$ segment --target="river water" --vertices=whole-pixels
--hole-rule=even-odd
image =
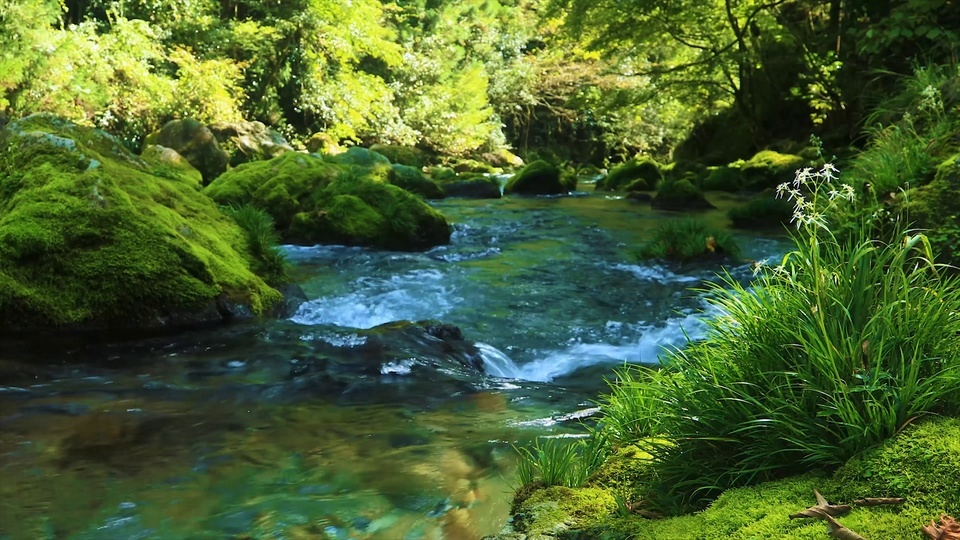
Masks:
[[[290,320],[240,324],[147,339],[60,343],[53,340],[6,341],[0,348],[0,539],[161,539],[284,538],[383,539],[474,539],[498,531],[508,517],[516,445],[538,437],[580,433],[614,368],[624,362],[656,363],[661,352],[702,334],[703,296],[695,290],[713,277],[718,267],[672,267],[635,261],[631,249],[663,220],[678,217],[587,189],[570,196],[489,201],[447,200],[436,204],[456,225],[451,244],[422,253],[396,253],[333,246],[285,247],[294,277],[310,298]],[[412,327],[383,324],[428,319],[454,324],[482,351],[484,374],[458,363]],[[770,258],[784,252],[783,240],[755,235],[738,236],[746,259]],[[719,209],[701,216],[723,227],[731,199],[718,199]],[[727,269],[740,279],[749,280],[749,264]]]

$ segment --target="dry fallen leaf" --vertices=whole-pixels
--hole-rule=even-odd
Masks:
[[[933,540],[960,540],[960,522],[950,516],[944,514],[940,516],[940,526],[931,520],[930,524],[926,526],[922,529],[927,536]]]

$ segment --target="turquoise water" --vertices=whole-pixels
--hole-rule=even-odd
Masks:
[[[469,539],[496,532],[507,519],[514,460],[512,446],[546,434],[576,432],[595,410],[592,400],[605,388],[604,377],[624,361],[656,363],[661,352],[703,332],[699,313],[706,305],[696,290],[718,269],[636,263],[631,248],[662,220],[677,217],[613,197],[585,192],[566,197],[487,201],[447,200],[436,205],[457,224],[452,243],[423,253],[394,253],[342,247],[285,247],[296,277],[310,299],[290,320],[253,323],[133,341],[71,343],[6,341],[0,352],[0,538],[240,538]],[[459,356],[413,327],[382,328],[386,322],[433,319],[457,325],[468,340],[477,342],[485,374],[462,364]],[[740,237],[746,258],[758,259],[783,253],[783,241],[753,235]],[[732,201],[716,200],[721,209],[703,217],[725,226],[724,208]],[[750,276],[749,264],[728,269],[746,281]]]

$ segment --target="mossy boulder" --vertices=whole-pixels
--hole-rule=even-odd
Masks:
[[[450,228],[445,218],[415,195],[389,183],[391,169],[389,165],[369,168],[334,164],[309,155],[288,153],[272,160],[247,163],[227,172],[206,188],[204,192],[220,204],[249,204],[267,211],[275,221],[282,237],[287,242],[302,244],[327,243],[368,246],[397,250],[413,250],[424,249],[449,242]]]
[[[172,174],[181,176],[195,180],[198,189],[201,187],[203,182],[201,173],[195,168],[182,156],[173,149],[157,145],[147,145],[141,154],[141,158],[155,167],[154,171],[161,176],[165,176]]]
[[[403,165],[419,169],[427,165],[429,158],[425,152],[415,147],[399,145],[392,145],[377,144],[370,146],[370,150],[386,157],[391,163]]]
[[[191,119],[171,120],[159,131],[148,135],[145,141],[145,145],[155,144],[173,149],[182,156],[202,174],[204,184],[207,184],[225,171],[230,161],[230,154],[221,147],[214,134],[208,127],[198,121]]]
[[[509,180],[504,189],[504,193],[512,193],[528,195],[550,195],[566,193],[576,188],[576,177],[561,176],[561,170],[556,166],[540,159],[529,164]]]
[[[326,133],[322,132],[317,132],[310,136],[307,140],[305,144],[307,151],[311,153],[316,153],[322,155],[336,155],[344,152],[345,150],[333,137]]]
[[[443,182],[454,178],[458,175],[452,168],[439,166],[437,167],[431,167],[426,169],[426,174],[433,180],[437,182]]]
[[[523,159],[504,148],[484,153],[479,157],[486,163],[494,167],[503,169],[523,167],[524,163]]]
[[[390,165],[391,163],[389,159],[383,155],[366,148],[354,146],[349,148],[344,152],[339,154],[325,156],[324,159],[330,163],[342,165],[350,165],[364,167],[373,167],[377,165]]]
[[[630,160],[612,169],[606,177],[597,182],[596,189],[611,191],[646,191],[653,190],[663,179],[660,164],[651,158],[647,157],[639,157]]]
[[[797,169],[808,163],[800,156],[789,154],[784,154],[771,150],[762,150],[746,161],[738,163],[743,180],[743,189],[758,191],[773,188],[782,183],[792,180]]]
[[[687,179],[670,182],[666,181],[661,184],[651,204],[653,208],[677,211],[702,210],[714,208],[705,198],[702,191]]]
[[[724,166],[709,167],[701,184],[701,188],[706,191],[718,191],[735,192],[742,189],[744,182],[743,174],[739,167]]]
[[[444,199],[445,193],[438,183],[428,178],[417,168],[409,166],[397,164],[391,165],[392,173],[390,183],[413,193],[419,195],[425,199]]]
[[[465,159],[453,164],[452,168],[457,174],[468,173],[480,173],[491,174],[499,172],[496,167],[489,164],[472,159]]]
[[[745,229],[762,228],[781,228],[785,224],[789,223],[792,218],[794,203],[784,198],[777,198],[773,189],[763,192],[753,199],[746,203],[731,209],[728,214],[734,227]]]
[[[572,528],[589,527],[605,521],[617,508],[616,500],[609,490],[597,488],[570,488],[559,486],[552,486],[533,492],[519,507],[519,511],[514,515],[511,532],[525,534],[529,538],[547,538],[559,536]]]
[[[468,173],[450,178],[444,181],[440,184],[447,197],[482,199],[498,199],[502,197],[500,180],[496,177],[487,175],[472,173]]]
[[[214,322],[254,313],[268,313],[281,303],[283,297],[250,270],[253,261],[244,231],[198,190],[197,178],[148,155],[145,159],[129,153],[116,139],[100,131],[78,126],[48,115],[34,115],[10,124],[0,135],[0,327],[8,329],[66,328],[70,329],[147,328]]]
[[[230,156],[229,165],[234,167],[247,162],[274,158],[283,153],[294,150],[286,140],[277,131],[267,128],[261,121],[245,122],[216,123],[208,126],[216,139],[221,149],[227,152]]]

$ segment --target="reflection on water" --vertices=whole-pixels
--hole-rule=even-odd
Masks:
[[[474,539],[498,531],[507,518],[514,462],[512,446],[545,434],[577,434],[596,411],[592,403],[612,368],[624,361],[655,363],[660,353],[703,331],[697,316],[704,300],[689,290],[712,278],[715,269],[641,264],[630,258],[630,248],[665,216],[626,201],[586,194],[575,197],[489,201],[443,201],[437,205],[457,222],[452,244],[423,253],[390,253],[343,247],[287,248],[297,278],[311,298],[291,320],[246,324],[136,341],[55,344],[45,339],[0,344],[0,538],[39,539],[197,538]],[[417,326],[383,323],[434,318],[458,326],[477,348],[438,338]],[[745,251],[750,258],[774,255],[783,248],[779,241],[746,237]],[[744,266],[730,270],[746,280],[750,271]],[[706,217],[722,222],[722,211]],[[473,367],[478,358],[487,374]]]

